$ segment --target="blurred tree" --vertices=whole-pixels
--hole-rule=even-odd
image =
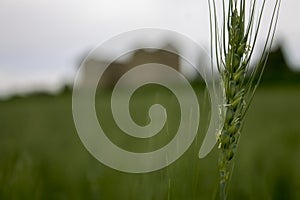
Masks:
[[[267,62],[265,70],[262,81],[264,82],[269,81],[278,81],[282,82],[293,81],[300,81],[300,73],[298,72],[292,71],[286,60],[286,58],[284,54],[284,49],[282,45],[278,45],[278,47],[271,52],[270,52],[268,61]]]

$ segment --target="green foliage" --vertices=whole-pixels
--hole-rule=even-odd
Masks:
[[[127,200],[169,199],[174,200],[191,199],[211,199],[217,179],[216,175],[218,151],[214,149],[206,159],[198,160],[198,154],[206,124],[205,120],[208,110],[206,101],[201,104],[201,119],[199,136],[183,157],[167,168],[147,174],[128,174],[115,171],[101,164],[90,155],[81,143],[73,124],[71,105],[71,93],[65,94],[53,97],[49,96],[36,96],[14,99],[0,103],[0,199],[8,200],[13,199],[98,199]],[[274,86],[270,85],[259,87],[252,106],[249,110],[243,134],[237,155],[235,171],[231,181],[232,186],[229,190],[229,199],[300,199],[299,183],[300,175],[300,162],[299,158],[300,150],[300,128],[298,124],[300,109],[300,89],[299,85]],[[150,93],[151,89],[143,88],[147,91],[146,95],[141,91],[134,96],[132,110],[133,119],[142,124],[147,122],[146,107],[141,110],[141,105],[160,102],[169,104],[170,112],[176,109],[177,104],[174,98],[167,92],[161,91],[160,99],[156,99]],[[97,109],[107,112],[107,103],[102,102],[109,99],[108,93],[103,101],[97,100]],[[176,129],[177,123],[169,123],[169,135]],[[157,149],[162,144],[149,141],[148,146],[144,145],[148,151],[153,143]],[[116,129],[113,122],[103,121],[107,128]],[[199,88],[198,94],[203,94],[203,89]],[[104,113],[103,116],[108,116],[112,113]]]

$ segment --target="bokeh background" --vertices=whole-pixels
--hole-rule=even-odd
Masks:
[[[0,0],[0,7],[0,199],[156,199],[211,199],[217,184],[217,147],[203,160],[198,159],[198,153],[207,124],[206,120],[201,121],[198,137],[182,158],[167,168],[147,174],[128,174],[116,171],[101,164],[90,155],[82,144],[76,132],[72,116],[72,85],[76,71],[82,61],[94,47],[115,35],[134,29],[151,27],[173,30],[189,37],[208,50],[209,44],[209,27],[207,2],[202,0],[185,1],[181,0],[102,0],[96,1],[66,0],[62,1],[54,0]],[[263,78],[248,114],[235,163],[235,170],[230,187],[230,199],[300,199],[300,116],[300,28],[298,24],[300,3],[295,0],[283,1],[274,45]],[[133,63],[149,60],[162,60],[189,77],[201,103],[201,116],[206,116],[209,111],[209,97],[205,91],[205,87],[193,70],[184,68],[176,56],[155,52],[137,51],[125,62],[115,62],[116,70],[107,73],[107,79],[102,82],[104,90],[97,92],[96,101],[97,113],[104,128],[113,132],[110,138],[118,145],[141,151],[148,151],[157,148],[172,139],[179,122],[179,113],[176,97],[166,89],[155,85],[145,86],[138,90],[132,98],[130,110],[134,120],[141,125],[149,123],[147,114],[149,107],[154,103],[159,103],[165,106],[169,116],[166,127],[161,131],[161,137],[145,141],[134,140],[124,137],[114,122],[110,109],[111,88],[121,74],[115,74]],[[163,46],[170,45],[180,52],[190,50],[184,49],[171,38],[163,36],[155,40]],[[107,55],[90,62],[98,63],[114,54],[115,49],[108,49]],[[137,38],[136,44],[144,42]]]

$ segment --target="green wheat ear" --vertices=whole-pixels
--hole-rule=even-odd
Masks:
[[[255,49],[260,30],[261,23],[266,4],[266,0],[262,0],[262,3],[258,5],[256,0],[249,1],[243,0],[222,0],[221,15],[223,17],[218,18],[218,11],[215,0],[208,0],[210,15],[211,45],[211,50],[212,64],[215,63],[221,76],[221,80],[223,88],[224,98],[224,103],[221,107],[220,117],[224,124],[223,128],[219,132],[217,138],[218,147],[220,151],[218,163],[219,167],[219,189],[217,199],[226,199],[227,192],[226,191],[232,171],[234,159],[244,121],[245,115],[253,98],[254,93],[259,83],[262,76],[271,46],[273,41],[278,19],[281,0],[275,0],[263,50],[259,61],[255,66],[250,68],[250,62]],[[217,19],[221,19],[220,25]]]

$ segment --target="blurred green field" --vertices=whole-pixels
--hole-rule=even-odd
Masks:
[[[6,101],[0,101],[0,199],[6,200],[15,199],[67,199],[142,200],[177,199],[181,200],[204,199],[211,199],[217,183],[217,151],[216,147],[205,159],[198,159],[198,153],[207,123],[204,119],[209,108],[206,95],[201,88],[197,88],[202,110],[199,134],[193,144],[183,156],[169,167],[158,171],[146,174],[128,174],[116,171],[105,166],[100,163],[90,155],[82,144],[76,132],[72,117],[71,100],[71,92],[66,92],[57,96],[35,95],[24,98],[16,98]],[[279,199],[300,199],[300,85],[265,85],[260,86],[247,116],[246,122],[235,162],[235,169],[230,188],[229,199]],[[174,136],[179,122],[178,102],[172,94],[163,88],[145,88],[137,91],[133,97],[130,108],[133,119],[139,124],[145,124],[149,121],[147,114],[150,105],[154,103],[160,103],[166,107],[169,116],[167,124],[161,132],[152,139],[133,139],[121,132],[113,122],[109,106],[109,92],[96,95],[97,113],[104,130],[110,130],[113,134],[107,136],[113,141],[124,148],[142,152],[160,148]]]

